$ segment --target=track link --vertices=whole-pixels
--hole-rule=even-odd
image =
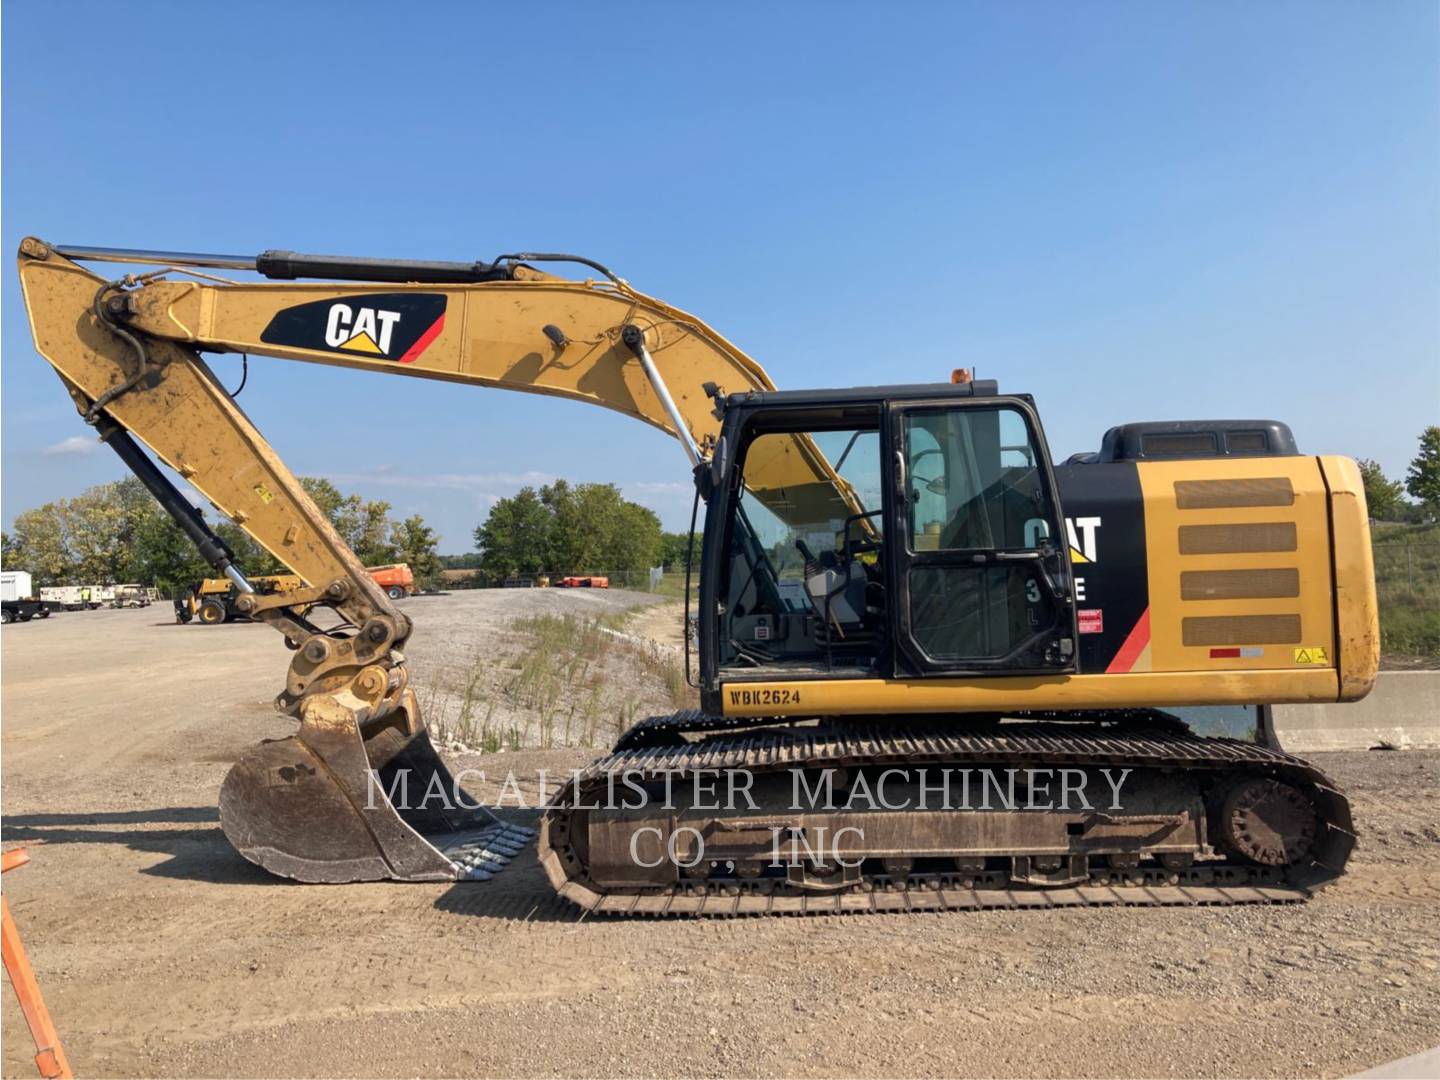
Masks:
[[[539,859],[557,893],[589,912],[625,916],[726,916],[1112,906],[1217,905],[1300,902],[1341,875],[1356,840],[1347,800],[1327,776],[1300,758],[1250,742],[1200,737],[1169,724],[1149,725],[1132,716],[1112,725],[1097,721],[1004,723],[921,719],[830,721],[818,726],[757,726],[689,711],[643,721],[620,737],[613,752],[589,766],[558,792],[542,819],[538,844]],[[1318,813],[1316,842],[1304,862],[1282,867],[1251,865],[1239,859],[1198,863],[1182,869],[1139,867],[1129,871],[1092,872],[1088,881],[1061,887],[1016,884],[1006,873],[866,874],[844,891],[812,891],[775,878],[687,880],[625,889],[603,888],[589,879],[581,849],[572,836],[576,811],[604,790],[612,776],[637,775],[647,778],[741,769],[759,774],[794,769],[908,764],[1005,767],[1030,765],[1222,771],[1246,777],[1278,779],[1305,792]]]

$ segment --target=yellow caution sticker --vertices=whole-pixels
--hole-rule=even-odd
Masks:
[[[1308,648],[1297,648],[1293,650],[1294,663],[1305,665],[1329,665],[1328,651],[1323,647],[1310,647]]]
[[[254,490],[263,503],[267,504],[271,502],[274,497],[273,493],[262,483],[255,485]]]

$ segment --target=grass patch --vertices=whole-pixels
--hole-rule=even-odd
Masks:
[[[506,692],[517,704],[539,711],[543,718],[553,711],[563,691],[587,678],[592,666],[601,662],[613,646],[614,637],[607,633],[600,619],[579,619],[569,616],[541,615],[516,619],[511,625],[515,631],[529,638],[517,671],[506,687]]]
[[[692,708],[699,704],[698,691],[687,683],[683,661],[666,653],[637,648],[636,655],[641,665],[663,686],[671,704],[675,709]]]
[[[685,594],[685,575],[683,571],[678,573],[665,573],[656,587],[652,592],[656,595],[677,599],[683,599]],[[697,564],[691,576],[691,599],[692,607],[698,602],[699,588],[699,568]]]
[[[1383,654],[1394,656],[1419,657],[1434,661],[1440,659],[1440,526],[1417,526],[1378,524],[1373,527],[1372,535]]]
[[[682,664],[665,650],[623,635],[622,629],[631,617],[627,611],[588,619],[569,615],[542,615],[517,619],[510,625],[527,639],[518,668],[504,691],[515,703],[540,714],[540,747],[559,745],[595,745],[598,737],[610,738],[634,723],[639,707],[632,694],[626,694],[616,703],[606,692],[613,689],[616,664],[632,667],[659,683],[674,708],[688,707],[698,702],[695,692],[686,683]]]
[[[490,665],[486,658],[477,656],[472,661],[465,683],[456,715],[452,718],[446,709],[442,708],[438,689],[432,689],[422,709],[422,716],[433,717],[435,736],[441,745],[456,743],[488,753],[495,753],[508,745],[515,749],[520,747],[520,732],[512,727],[507,730],[494,721],[496,703],[484,690],[485,677]]]
[[[422,714],[430,719],[436,739],[442,745],[456,744],[489,753],[530,747],[585,746],[605,745],[650,711],[665,711],[657,700],[677,709],[697,705],[699,696],[686,684],[683,664],[673,651],[622,631],[632,613],[623,611],[586,619],[570,615],[540,615],[515,619],[509,624],[518,648],[511,659],[478,652],[444,690],[432,686],[422,705]],[[518,711],[527,715],[517,723],[511,721]]]

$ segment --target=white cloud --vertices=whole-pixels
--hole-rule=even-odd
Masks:
[[[70,436],[53,445],[44,448],[41,452],[44,456],[70,456],[87,455],[97,450],[101,444],[94,437]]]

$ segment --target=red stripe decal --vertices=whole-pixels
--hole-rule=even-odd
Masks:
[[[1150,641],[1150,632],[1149,611],[1147,606],[1107,668],[1106,673],[1128,673]]]
[[[410,363],[417,359],[441,332],[444,325],[444,314],[442,313],[405,354],[399,358],[398,363]]]
[[[1212,658],[1238,658],[1242,655],[1241,650],[1237,647],[1223,647],[1219,648],[1211,648],[1208,655]]]

